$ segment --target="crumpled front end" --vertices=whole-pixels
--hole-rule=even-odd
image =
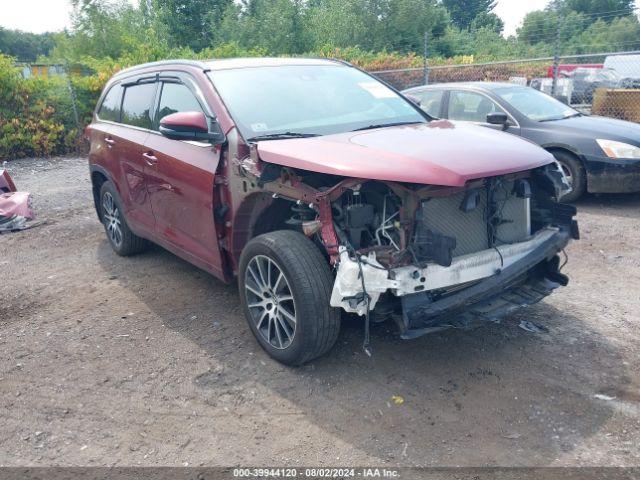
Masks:
[[[350,257],[346,249],[342,249],[331,299],[332,306],[341,307],[348,312],[364,315],[369,311],[374,311],[382,295],[387,294],[398,299],[401,308],[396,317],[403,338],[411,338],[448,327],[467,328],[483,321],[498,321],[512,311],[538,302],[557,288],[568,283],[567,277],[560,272],[558,252],[566,246],[570,238],[570,229],[548,227],[522,242],[499,246],[479,252],[455,257],[449,267],[432,263],[420,266],[412,265],[387,270],[383,270],[373,254],[357,259]]]
[[[570,188],[557,162],[522,171],[468,180],[463,186],[447,186],[340,177],[262,162],[255,148],[251,154],[237,164],[243,175],[253,179],[256,190],[271,196],[252,196],[261,199],[261,218],[269,218],[253,227],[254,234],[280,220],[283,228],[298,229],[324,250],[335,271],[335,279],[330,302],[332,306],[363,316],[369,321],[395,320],[404,339],[445,328],[470,326],[477,321],[496,321],[513,310],[536,302],[569,281],[561,271],[559,254],[571,239],[579,236],[574,207],[557,202]]]
[[[400,190],[392,188],[385,194],[380,187],[377,193],[382,203],[372,204],[376,196],[365,186],[333,210],[337,212],[336,226],[341,242],[331,305],[359,315],[392,316],[406,339],[446,328],[467,328],[484,321],[498,321],[510,312],[537,302],[569,281],[560,271],[559,254],[571,239],[579,237],[574,207],[555,201],[567,190],[566,182],[556,163],[533,171],[474,182],[463,189],[416,189],[400,198]]]

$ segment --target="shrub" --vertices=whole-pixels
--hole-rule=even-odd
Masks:
[[[60,91],[60,85],[55,85],[52,81],[43,79],[23,79],[14,65],[14,60],[10,57],[0,54],[0,160],[28,156],[46,156],[65,153],[74,146],[77,130],[75,122],[65,122],[64,104],[63,99],[69,99],[68,95]]]

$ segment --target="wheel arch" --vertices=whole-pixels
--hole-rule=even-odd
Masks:
[[[100,221],[102,221],[101,209],[99,208],[100,202],[100,191],[103,184],[107,181],[112,181],[108,173],[105,169],[101,167],[96,165],[92,165],[90,169],[92,186],[92,194],[96,213]]]
[[[552,146],[550,147],[545,147],[545,149],[555,156],[555,153],[561,153],[570,157],[577,162],[579,167],[581,167],[582,172],[580,172],[581,181],[579,186],[573,185],[574,190],[579,193],[574,196],[571,194],[566,195],[562,198],[569,202],[574,201],[581,197],[585,193],[590,191],[591,182],[586,160],[583,156],[573,149],[565,146]]]
[[[562,152],[573,156],[580,161],[584,168],[585,166],[585,160],[583,156],[574,148],[564,144],[547,144],[541,146],[550,153],[557,152]]]
[[[272,194],[263,191],[252,193],[245,197],[235,213],[232,223],[232,234],[231,251],[236,271],[240,256],[247,243],[253,238],[259,235],[279,230],[291,229],[285,222],[291,217],[290,207],[293,202],[280,198],[273,198]]]

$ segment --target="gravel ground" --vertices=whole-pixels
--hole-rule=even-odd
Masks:
[[[640,196],[591,196],[578,204],[583,239],[568,248],[571,284],[539,304],[498,324],[470,332],[449,331],[406,342],[396,338],[390,325],[373,326],[371,359],[361,351],[362,327],[355,321],[346,321],[336,346],[327,356],[299,369],[286,368],[269,359],[255,342],[239,308],[236,286],[224,284],[158,247],[137,257],[121,258],[113,254],[93,210],[86,158],[16,160],[8,165],[18,187],[32,192],[41,225],[26,231],[0,236],[0,465],[257,465],[539,466],[640,465],[640,317]],[[524,318],[546,325],[550,333],[531,334],[517,327]],[[391,401],[394,394],[405,399],[401,406]]]

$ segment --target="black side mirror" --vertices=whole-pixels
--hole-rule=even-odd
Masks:
[[[501,112],[494,112],[488,114],[486,118],[486,122],[493,125],[499,125],[503,126],[503,130],[507,128],[509,123],[508,117],[505,113]]]
[[[203,112],[178,112],[161,118],[159,130],[162,135],[168,138],[178,140],[208,141],[214,144],[224,143],[225,139],[219,125],[215,119],[208,120]]]

